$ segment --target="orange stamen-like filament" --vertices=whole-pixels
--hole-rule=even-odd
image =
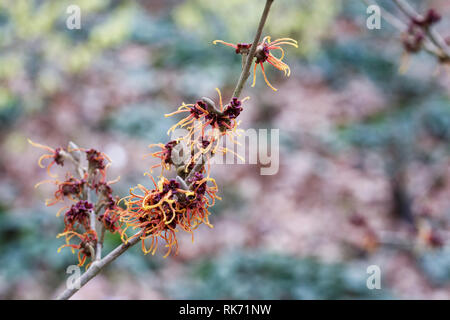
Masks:
[[[230,43],[220,40],[215,40],[214,39],[213,44],[217,45],[215,44],[220,43],[227,46],[234,47],[232,48],[237,49],[237,45]]]
[[[253,81],[251,87],[254,87],[256,82],[256,68],[257,64],[255,62],[253,70]]]
[[[262,61],[260,64],[262,73],[265,81],[266,83],[272,90],[277,91],[277,89],[272,86],[268,80],[265,73],[264,67]]]

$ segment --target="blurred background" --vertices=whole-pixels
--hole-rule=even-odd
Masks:
[[[217,165],[212,168],[223,199],[212,210],[211,221],[215,228],[199,227],[193,244],[189,234],[179,234],[180,254],[163,259],[163,248],[154,256],[144,256],[138,247],[130,249],[73,297],[80,299],[323,299],[450,298],[450,192],[450,106],[449,102],[450,72],[424,53],[411,56],[406,74],[399,73],[403,51],[399,33],[383,21],[381,30],[366,29],[366,8],[359,0],[275,0],[264,32],[273,38],[290,37],[300,41],[300,49],[288,47],[286,59],[293,72],[289,79],[269,66],[265,68],[272,84],[280,90],[275,93],[266,86],[259,72],[256,88],[246,87],[242,96],[251,96],[241,116],[241,128],[280,128],[280,171],[274,176],[261,176],[259,165]],[[263,7],[263,1],[158,0],[140,1],[98,0],[46,1],[20,0],[0,2],[0,299],[49,299],[65,288],[66,267],[77,262],[69,250],[56,253],[63,240],[55,237],[63,228],[63,220],[54,216],[59,207],[45,207],[44,201],[53,195],[54,185],[33,186],[47,176],[36,164],[42,150],[31,147],[26,138],[54,147],[66,146],[70,139],[82,147],[100,149],[113,159],[109,180],[121,176],[114,193],[122,198],[135,183],[150,184],[143,174],[154,161],[142,157],[149,152],[147,144],[168,141],[166,130],[177,120],[163,117],[184,102],[193,102],[204,95],[216,99],[216,86],[228,100],[240,73],[240,57],[229,48],[211,45],[216,38],[232,42],[251,42]],[[450,4],[447,0],[411,1],[422,12],[433,6],[445,17],[436,27],[445,34],[450,25]],[[81,30],[66,29],[67,7],[73,3],[81,7]],[[368,265],[377,265],[381,268],[382,290],[369,290],[366,286]],[[120,236],[107,235],[106,251],[120,244]],[[391,10],[390,1],[379,1]]]

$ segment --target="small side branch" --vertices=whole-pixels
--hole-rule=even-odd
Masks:
[[[425,30],[426,36],[423,43],[423,49],[430,54],[444,61],[450,61],[450,47],[442,36],[432,27],[427,27]],[[410,20],[421,20],[423,17],[405,0],[393,0],[393,2],[402,13]],[[408,24],[403,21],[380,6],[382,18],[388,23],[403,33],[408,30]],[[361,0],[366,6],[377,5],[376,1],[374,2],[367,0]]]
[[[436,30],[431,27],[427,27],[426,30],[427,35],[432,42],[435,46],[442,50],[442,54],[449,58],[450,58],[450,49],[444,39]],[[419,20],[423,18],[406,0],[394,0],[394,2],[399,9],[410,19],[414,19]]]

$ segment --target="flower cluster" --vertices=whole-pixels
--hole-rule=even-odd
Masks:
[[[149,145],[150,148],[155,147],[160,147],[162,151],[155,152],[150,155],[152,156],[161,159],[161,163],[155,165],[150,168],[152,169],[157,167],[161,167],[163,171],[164,170],[170,170],[170,167],[173,163],[172,158],[172,154],[173,148],[179,143],[175,140],[172,140],[165,144],[165,145],[161,143],[157,144],[153,144]]]
[[[202,174],[197,172],[191,180],[193,186],[192,190],[186,190],[182,188],[179,182],[173,179],[169,180],[161,176],[157,183],[150,175],[153,181],[154,189],[148,189],[141,185],[131,189],[130,194],[124,200],[126,204],[126,209],[121,211],[121,219],[126,225],[122,233],[122,238],[124,242],[129,241],[126,232],[128,228],[138,229],[143,232],[136,234],[132,237],[140,236],[142,240],[142,249],[145,254],[150,253],[155,254],[158,244],[158,238],[164,240],[168,248],[165,258],[169,255],[175,247],[175,253],[178,253],[178,243],[176,235],[178,228],[187,232],[193,235],[193,230],[203,223],[211,227],[208,218],[210,214],[208,208],[214,204],[215,199],[221,199],[216,195],[217,189],[217,185],[209,186],[207,184],[208,180],[214,182],[212,178],[204,178]],[[150,247],[146,247],[146,239],[151,239]]]
[[[180,137],[166,143],[150,144],[150,148],[157,147],[161,150],[149,154],[155,158],[159,159],[159,163],[150,167],[149,175],[153,181],[154,187],[149,189],[141,185],[130,189],[130,195],[123,198],[127,208],[119,211],[120,221],[126,224],[122,232],[122,239],[126,242],[133,237],[139,237],[142,241],[142,249],[145,254],[150,253],[154,254],[158,246],[158,239],[164,240],[168,248],[165,258],[173,251],[178,252],[178,243],[176,234],[179,230],[183,230],[193,235],[193,231],[202,223],[212,227],[208,218],[210,214],[209,210],[214,204],[216,199],[221,199],[217,196],[218,188],[214,179],[210,177],[210,160],[217,154],[231,153],[239,157],[235,152],[221,146],[220,140],[225,136],[235,143],[234,136],[239,135],[237,119],[243,110],[243,104],[248,98],[240,100],[236,97],[232,97],[228,103],[224,106],[220,90],[216,89],[219,97],[218,106],[210,99],[205,97],[192,104],[182,103],[178,110],[165,116],[168,117],[182,114],[186,116],[168,130],[169,135],[178,130],[184,130]],[[255,66],[260,65],[266,82],[272,89],[276,90],[269,82],[266,77],[263,64],[266,62],[283,71],[286,76],[290,76],[290,68],[283,62],[284,52],[281,45],[291,45],[297,48],[297,41],[287,38],[282,38],[271,42],[270,37],[265,37],[255,50]],[[217,40],[213,43],[220,43],[233,47],[236,53],[245,55],[250,53],[251,44],[244,43],[232,44]],[[153,169],[161,166],[161,174],[157,183],[151,175]],[[176,172],[176,179],[168,179],[162,174],[174,168]],[[130,237],[126,234],[129,228],[140,231]],[[281,58],[276,58],[270,51],[278,49],[281,53]],[[146,245],[146,239],[151,239],[150,246]]]
[[[82,266],[85,264],[87,257],[92,259],[95,255],[95,248],[97,244],[98,240],[95,231],[89,230],[82,234],[78,233],[74,231],[68,231],[62,234],[58,235],[58,237],[65,236],[67,243],[58,248],[58,252],[60,252],[62,248],[68,247],[72,249],[72,253],[78,252],[78,258],[79,262],[78,266]],[[77,244],[71,244],[70,241],[74,238],[78,238]],[[88,268],[90,264],[85,267]]]
[[[77,198],[79,198],[82,196],[82,192],[86,183],[86,179],[82,178],[83,179],[78,179],[74,178],[70,172],[68,172],[64,181],[58,181],[57,179],[53,180],[45,180],[38,183],[35,188],[44,183],[50,182],[54,183],[57,187],[57,189],[54,194],[54,198],[46,201],[46,206],[51,206],[59,202],[63,201],[67,198],[73,201]]]
[[[46,206],[52,206],[58,203],[67,203],[58,211],[57,216],[66,209],[63,215],[64,221],[64,230],[57,237],[65,237],[66,243],[59,248],[70,247],[74,253],[78,250],[79,266],[84,265],[86,259],[94,256],[96,246],[99,241],[95,224],[97,219],[103,228],[113,233],[120,229],[120,224],[117,212],[117,200],[113,196],[112,184],[117,181],[106,182],[106,171],[111,161],[105,154],[93,149],[88,150],[76,147],[72,142],[67,148],[59,148],[55,149],[29,141],[33,146],[49,151],[39,159],[39,165],[44,168],[43,161],[49,158],[50,162],[47,166],[47,172],[52,179],[40,182],[36,186],[46,183],[56,184],[57,189],[53,198],[46,201]],[[58,180],[58,175],[49,171],[54,163],[62,167],[68,162],[74,164],[77,178],[68,170],[63,181]],[[95,203],[88,201],[95,193],[96,199]],[[85,159],[80,158],[84,152]],[[84,161],[86,165],[82,166]]]
[[[290,70],[289,66],[282,61],[285,54],[284,49],[280,46],[285,45],[290,45],[298,48],[298,44],[296,40],[289,38],[281,38],[271,42],[271,36],[266,36],[258,45],[255,52],[255,61],[253,73],[253,80],[252,87],[255,86],[256,78],[256,67],[259,65],[261,69],[264,79],[266,83],[272,90],[277,91],[277,89],[272,86],[268,80],[266,76],[264,66],[264,62],[268,63],[275,67],[275,68],[284,72],[285,76],[290,76]],[[220,43],[234,48],[237,54],[248,54],[252,44],[242,43],[234,44],[222,41],[223,40],[215,40],[213,43],[215,44]],[[273,50],[277,50],[281,52],[281,57],[277,58],[270,52]]]
[[[42,160],[51,159],[46,169],[52,178],[58,177],[49,171],[55,163],[64,167],[66,160],[74,163],[78,179],[68,172],[64,181],[54,180],[42,181],[56,183],[57,189],[53,199],[47,201],[47,206],[68,200],[75,203],[64,207],[57,213],[64,211],[64,231],[57,237],[65,237],[66,242],[59,250],[65,247],[71,248],[74,253],[78,251],[79,265],[84,265],[87,259],[98,258],[98,249],[102,243],[105,230],[112,233],[120,232],[124,244],[133,239],[142,241],[142,249],[145,254],[155,254],[159,241],[163,240],[167,248],[166,257],[172,252],[178,253],[177,232],[181,230],[191,234],[193,239],[193,231],[203,224],[212,227],[209,221],[210,211],[216,200],[221,200],[215,180],[210,177],[210,160],[218,154],[231,153],[239,157],[234,151],[221,146],[221,138],[227,138],[236,143],[235,137],[240,134],[238,118],[243,110],[243,104],[248,98],[240,99],[233,97],[224,106],[220,90],[216,88],[218,95],[218,104],[208,98],[203,97],[193,104],[182,104],[177,111],[166,115],[166,117],[182,114],[186,116],[168,130],[169,135],[180,129],[185,130],[181,136],[166,143],[153,144],[148,147],[157,147],[161,150],[149,154],[153,157],[159,159],[159,163],[150,167],[150,172],[145,174],[152,179],[153,187],[148,188],[140,184],[130,190],[129,195],[119,200],[113,197],[112,182],[106,182],[106,171],[112,161],[104,154],[94,149],[83,149],[70,144],[68,148],[54,149],[29,141],[33,145],[49,152],[39,159],[39,166],[44,167]],[[271,42],[270,37],[265,37],[255,50],[255,66],[260,65],[265,81],[272,89],[276,90],[267,79],[262,65],[266,62],[284,72],[286,76],[290,76],[290,68],[283,62],[284,52],[281,45],[291,45],[297,48],[297,41],[287,38],[282,38]],[[213,43],[221,43],[234,47],[237,54],[249,55],[252,44],[240,43],[234,45],[218,40]],[[176,179],[167,179],[162,173],[174,169],[176,173]],[[161,173],[156,182],[151,173],[157,167],[161,167]],[[271,50],[278,50],[282,53],[280,59],[274,56]],[[129,229],[138,230],[132,236],[127,233]],[[86,165],[83,167],[81,156],[84,152]],[[90,193],[95,194],[96,202],[91,202]],[[123,201],[125,208],[118,206]],[[101,230],[97,229],[101,222]]]
[[[160,146],[162,150],[151,155],[162,158],[163,156],[161,165],[168,169],[174,164],[180,169],[180,164],[185,164],[183,178],[187,176],[187,172],[191,170],[199,162],[208,162],[211,157],[217,153],[234,153],[233,151],[222,147],[219,142],[220,138],[226,136],[235,143],[234,136],[239,135],[237,118],[243,110],[242,103],[249,99],[248,97],[240,100],[234,96],[227,105],[223,105],[220,89],[216,89],[219,97],[219,105],[217,108],[215,102],[208,98],[203,98],[194,104],[182,104],[177,111],[165,115],[168,117],[178,114],[187,113],[188,115],[170,128],[168,134],[172,133],[178,128],[186,130],[187,134],[176,141],[171,141],[170,149],[168,145],[150,145],[150,147],[156,146]],[[179,146],[184,151],[183,156],[179,157],[179,152],[173,152],[173,149]]]
[[[210,214],[209,209],[220,198],[217,194],[218,188],[214,179],[209,176],[209,160],[217,152],[232,152],[220,146],[219,142],[220,138],[226,135],[231,137],[236,134],[238,125],[237,118],[243,110],[242,101],[234,97],[224,107],[220,90],[216,89],[219,95],[219,107],[210,98],[203,98],[194,104],[182,104],[178,110],[165,116],[171,116],[183,113],[187,116],[168,130],[169,134],[178,128],[186,129],[186,134],[182,137],[164,144],[153,144],[149,147],[159,147],[161,151],[150,153],[153,157],[158,158],[160,163],[151,167],[150,171],[156,167],[161,167],[163,171],[175,168],[177,173],[176,179],[167,179],[161,174],[157,183],[149,173],[154,186],[151,190],[141,185],[130,190],[130,195],[124,198],[126,208],[120,212],[120,219],[126,226],[122,232],[123,242],[129,239],[126,232],[129,228],[141,230],[141,233],[136,233],[133,237],[139,236],[142,241],[142,250],[146,253],[155,253],[158,246],[158,239],[164,240],[168,249],[166,257],[173,251],[178,252],[178,243],[176,234],[179,230],[183,230],[193,235],[193,230],[202,224],[212,227],[208,218]],[[183,146],[184,155],[180,156],[178,146]],[[147,248],[146,239],[151,239],[151,243]]]
[[[76,229],[76,224],[83,226],[85,230],[91,230],[90,223],[90,215],[93,209],[93,205],[85,200],[79,200],[76,204],[72,205],[70,209],[65,213],[64,218],[65,228],[65,232]]]
[[[241,101],[234,97],[225,107],[223,106],[221,94],[219,89],[216,89],[219,96],[219,109],[216,108],[214,102],[208,98],[203,98],[202,100],[198,100],[195,104],[187,104],[183,103],[175,112],[165,115],[168,117],[181,113],[189,113],[189,115],[181,120],[169,129],[168,134],[174,131],[178,127],[187,129],[191,135],[198,132],[200,128],[203,137],[205,134],[205,130],[209,125],[213,129],[218,129],[222,132],[226,132],[228,130],[234,130],[237,124],[235,120],[243,110],[242,103],[249,98],[247,98]]]
[[[28,142],[34,146],[45,150],[50,153],[41,156],[38,161],[38,165],[42,168],[46,168],[45,167],[42,163],[43,160],[47,159],[51,159],[51,160],[46,167],[48,175],[53,178],[56,177],[55,175],[50,172],[50,168],[55,164],[62,166],[64,165],[64,159],[63,152],[65,152],[65,150],[61,148],[58,148],[54,149],[44,145],[32,142],[29,138]]]

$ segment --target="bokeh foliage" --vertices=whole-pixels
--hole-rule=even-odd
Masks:
[[[214,91],[215,87],[232,90],[240,69],[240,58],[227,48],[211,45],[213,39],[235,42],[252,41],[261,8],[261,0],[240,1],[187,0],[183,2],[96,0],[54,1],[16,0],[0,2],[0,118],[2,149],[0,168],[12,168],[4,154],[14,152],[20,157],[25,149],[28,122],[48,129],[48,140],[55,136],[79,138],[83,135],[111,143],[122,143],[133,161],[125,167],[127,176],[117,188],[122,197],[127,191],[130,181],[143,182],[142,172],[134,169],[133,164],[142,160],[146,144],[166,141],[165,131],[173,120],[163,118],[164,112],[173,111],[181,101],[189,102]],[[287,36],[299,40],[300,49],[287,51],[287,58],[295,73],[290,77],[294,87],[281,90],[282,95],[275,99],[263,90],[261,80],[251,94],[257,110],[247,126],[273,127],[276,117],[283,112],[305,111],[303,101],[296,101],[297,110],[285,111],[284,99],[304,87],[313,87],[326,95],[336,95],[357,79],[366,79],[389,106],[359,117],[334,124],[325,140],[328,152],[341,159],[356,149],[363,157],[374,153],[383,159],[386,180],[392,179],[392,166],[401,164],[392,156],[392,144],[402,153],[401,165],[420,164],[446,166],[450,134],[450,105],[447,92],[438,83],[432,73],[398,74],[401,46],[395,42],[386,42],[393,37],[390,29],[374,34],[345,32],[336,25],[339,18],[348,21],[365,15],[365,8],[354,1],[320,0],[288,0],[276,2],[264,33],[276,38]],[[390,297],[389,289],[379,294],[366,290],[365,283],[367,260],[350,260],[339,263],[329,263],[297,253],[274,252],[263,244],[248,248],[220,248],[213,254],[200,252],[195,256],[170,259],[145,256],[136,247],[125,254],[104,274],[113,282],[118,279],[113,270],[139,279],[144,275],[158,281],[172,264],[181,269],[166,282],[155,285],[167,298],[302,299],[380,298]],[[34,280],[42,290],[31,297],[51,297],[66,275],[65,267],[76,260],[68,251],[55,253],[61,242],[55,238],[62,225],[51,210],[43,208],[44,191],[29,192],[22,184],[32,185],[38,181],[37,174],[16,178],[17,171],[9,170],[0,188],[0,296],[9,298],[26,297],[23,279]],[[81,89],[76,86],[89,77],[99,76],[102,80],[90,89],[108,96],[111,92],[106,83],[112,73],[120,79],[116,91],[128,85],[139,96],[133,101],[112,102],[93,119],[85,114],[79,115],[72,110],[66,111],[79,121],[71,127],[53,128],[54,124],[38,120],[47,118],[50,106],[56,96],[70,97],[77,101]],[[254,226],[245,220],[253,213],[247,211],[252,200],[239,188],[252,189],[246,185],[239,187],[239,181],[227,182],[222,193],[224,201],[216,207],[213,224],[229,217],[240,220],[249,229]],[[448,250],[438,250],[417,257],[419,269],[437,286],[447,284],[450,278]],[[282,147],[291,155],[305,150],[304,136],[317,134],[284,130],[282,134]],[[69,30],[65,27],[66,9],[69,4],[78,4],[82,11],[82,30]],[[117,57],[137,48],[147,54],[142,58],[137,54],[127,63]],[[261,184],[273,197],[279,187],[274,181],[266,180]],[[411,61],[433,69],[433,60],[420,55]],[[106,238],[106,251],[117,245],[121,239],[117,235]],[[29,202],[13,205],[4,198],[26,198]],[[277,72],[269,69],[269,77],[275,81],[282,79]],[[438,142],[432,145],[421,143],[424,135]],[[223,236],[217,228],[211,233],[213,238]],[[291,191],[296,189],[296,179],[288,184]],[[52,112],[63,114],[63,108],[53,108]],[[320,80],[308,82],[311,73]],[[306,214],[295,207],[295,214]],[[448,208],[443,207],[440,213],[448,213]],[[267,212],[261,210],[262,221]],[[76,101],[74,109],[81,109]]]
[[[1,89],[0,96],[0,106],[1,118],[13,119],[18,113],[17,108],[26,112],[38,109],[45,108],[45,99],[62,89],[67,84],[66,79],[86,70],[105,50],[109,50],[122,43],[129,34],[134,6],[131,2],[123,1],[84,0],[74,1],[57,1],[19,0],[17,1],[1,1],[0,6],[0,46],[2,50],[0,57],[0,82],[8,84]],[[70,30],[66,28],[67,10],[69,5],[77,5],[81,8],[83,26],[80,30]],[[22,91],[12,86],[14,82],[24,83]]]
[[[211,39],[223,39],[230,42],[252,42],[255,28],[259,21],[259,15],[254,13],[261,10],[261,1],[255,0],[244,1],[236,0],[223,1],[219,4],[213,1],[203,0],[188,0],[174,10],[174,19],[176,24],[188,32],[194,32],[207,41]],[[330,0],[315,1],[299,0],[280,1],[271,11],[265,29],[265,34],[276,35],[289,35],[293,38],[301,42],[300,50],[291,54],[313,53],[317,52],[319,41],[329,28],[332,28],[331,21],[340,8],[340,1]]]

